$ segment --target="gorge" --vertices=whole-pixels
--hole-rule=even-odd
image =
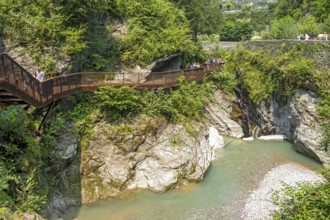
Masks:
[[[269,219],[329,219],[330,154],[330,47],[328,35],[330,31],[330,4],[328,0],[258,1],[230,1],[208,0],[79,0],[64,1],[42,0],[32,1],[14,0],[0,0],[0,220],[32,219],[69,220],[74,219],[238,219],[246,220]],[[35,72],[44,73],[45,79],[36,76]]]
[[[61,173],[57,187],[48,206],[48,211],[54,219],[69,207],[96,202],[114,196],[120,197],[135,189],[149,189],[156,192],[161,192],[190,185],[194,182],[200,182],[216,154],[214,150],[225,145],[222,138],[219,134],[234,138],[241,138],[245,136],[251,136],[255,138],[264,135],[284,134],[297,151],[325,165],[329,163],[329,154],[320,148],[321,134],[321,120],[317,111],[319,99],[315,91],[301,89],[296,91],[287,101],[281,99],[277,96],[273,96],[257,105],[247,100],[240,100],[240,96],[230,98],[220,90],[215,91],[206,108],[207,122],[182,125],[169,124],[163,117],[154,118],[141,115],[134,119],[133,123],[114,125],[96,119],[97,123],[92,125],[92,132],[88,134],[87,147],[81,146],[81,141],[84,137],[70,136],[68,131],[72,125],[68,124],[59,139],[58,150],[64,169]],[[291,152],[291,145],[285,143],[253,141],[250,147],[259,146],[257,151],[260,157],[252,159],[247,156],[244,160],[261,161],[263,168],[253,178],[260,180],[270,169],[287,162],[285,158],[287,153],[269,160],[262,148],[270,150],[269,154],[275,154],[276,145],[287,145],[282,149]],[[228,138],[226,145],[230,148],[238,148],[244,152],[240,145],[248,145]],[[317,51],[324,59],[318,59],[319,68],[324,68],[324,61],[328,59],[329,53]],[[312,165],[315,169],[317,165],[300,156],[300,163]],[[273,51],[283,46],[283,42],[274,42]],[[239,200],[245,200],[248,193],[244,191]],[[218,155],[217,163],[221,166],[221,156]],[[225,148],[220,151],[220,155],[229,151]],[[245,153],[238,153],[233,157],[239,157]],[[157,200],[158,195],[154,195],[151,200]],[[72,213],[76,213],[76,209],[67,216],[74,217]],[[243,215],[241,211],[237,211],[236,216]],[[227,210],[227,217],[234,214]],[[88,214],[83,211],[79,218]],[[255,188],[251,185],[244,190]],[[242,159],[228,159],[235,160],[239,163]],[[226,209],[233,209],[228,206],[222,206]],[[101,207],[108,202],[101,202]],[[294,159],[289,162],[297,163]],[[241,209],[245,205],[240,203]],[[86,211],[90,209],[87,205]]]

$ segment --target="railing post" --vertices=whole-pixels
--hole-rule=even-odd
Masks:
[[[35,90],[36,85],[36,81],[32,81],[31,83],[32,89],[33,97],[36,101],[36,88]]]
[[[78,81],[79,81],[81,85],[82,83],[81,84],[82,79],[82,75],[78,75],[79,79],[79,80],[76,80],[76,90],[78,87]]]
[[[122,85],[124,86],[125,79],[124,76],[124,71],[123,74],[123,80]]]
[[[5,76],[4,61],[4,57],[5,56],[1,55],[1,69],[2,75],[1,73],[2,76],[0,78],[4,78],[5,80]]]
[[[167,77],[168,73],[166,73],[165,78],[165,86],[167,86]]]
[[[63,87],[61,86],[63,86],[62,79],[60,79],[60,93],[64,92],[63,91]]]
[[[26,80],[23,73],[23,69],[20,69],[20,73],[23,85],[23,89],[25,90],[26,83],[25,80]],[[31,86],[31,81],[30,84]],[[28,92],[29,94],[29,91]]]
[[[13,78],[13,84],[17,84],[15,83],[16,79],[15,81],[14,67],[13,60],[10,59],[11,73],[11,74]]]
[[[42,104],[42,99],[41,90],[41,86],[39,81],[37,84],[38,90],[37,88],[37,93],[39,96],[39,100]]]

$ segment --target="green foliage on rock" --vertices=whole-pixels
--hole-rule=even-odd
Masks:
[[[273,214],[273,219],[286,219],[290,220],[299,219],[329,219],[330,215],[330,170],[328,167],[323,170],[324,181],[316,184],[308,183],[301,183],[294,186],[286,185],[283,191],[278,191],[274,194],[273,199],[274,203],[281,208]]]
[[[284,50],[274,58],[268,51],[260,50],[257,52],[248,51],[243,49],[239,49],[230,56],[228,58],[226,66],[227,71],[234,73],[238,75],[243,86],[247,91],[251,100],[256,103],[267,99],[272,95],[279,95],[285,97],[289,97],[296,89],[303,88],[307,82],[317,82],[317,78],[315,73],[313,61],[303,56],[303,51],[298,48],[290,50]]]
[[[98,93],[97,91],[99,102],[98,106],[108,119],[110,121],[115,121],[124,118],[128,118],[132,117],[136,115],[140,112],[142,107],[140,103],[142,97],[138,91],[134,89],[127,87],[122,87],[117,89],[112,87],[102,87]]]
[[[106,120],[111,121],[120,121],[132,119],[139,114],[144,114],[152,116],[160,114],[165,116],[170,121],[176,123],[181,122],[187,119],[190,120],[203,120],[204,114],[204,106],[208,99],[209,94],[213,91],[212,88],[214,88],[211,83],[206,82],[201,84],[195,82],[189,83],[185,82],[182,78],[180,85],[177,89],[171,89],[168,91],[161,90],[149,91],[140,91],[133,88],[126,87],[116,88],[101,88],[100,91],[96,92],[97,96],[96,97],[99,101],[97,105]]]
[[[229,63],[225,65],[224,70],[217,72],[211,75],[210,80],[219,88],[224,92],[227,94],[232,94],[234,90],[237,86],[238,85],[238,81],[236,77],[236,73],[230,71],[233,69],[234,63]]]
[[[13,44],[25,47],[36,60],[40,67],[48,71],[53,71],[58,50],[59,50],[68,55],[79,52],[86,47],[86,43],[82,38],[85,29],[82,25],[71,26],[70,21],[71,17],[65,13],[65,8],[58,2],[37,0],[39,1],[30,2],[19,0],[0,0],[0,16],[2,23],[4,36],[9,39]]]
[[[169,141],[172,146],[184,146],[185,144],[185,143],[181,134],[174,134],[170,137]]]
[[[9,218],[14,212],[37,211],[41,209],[45,203],[46,199],[45,195],[47,194],[46,190],[42,182],[42,177],[40,168],[43,164],[43,153],[38,144],[34,136],[33,129],[33,123],[27,116],[22,108],[16,107],[9,107],[5,109],[0,109],[0,218]]]
[[[322,137],[321,146],[326,152],[329,152],[330,148],[330,94],[329,90],[330,82],[330,77],[328,74],[324,74],[328,76],[328,78],[324,77],[322,79],[324,83],[323,85],[324,87],[322,89],[320,105],[318,110],[322,118],[322,123],[323,133]]]

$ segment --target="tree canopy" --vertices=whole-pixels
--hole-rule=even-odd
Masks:
[[[128,1],[117,0],[116,7],[120,15],[125,18],[128,27],[128,31],[127,35],[123,37],[123,51],[122,60],[129,65],[140,64],[146,64],[150,63],[155,59],[167,56],[178,52],[191,54],[195,53],[197,48],[194,44],[190,33],[189,24],[185,16],[183,11],[175,7],[175,5],[165,0],[126,0]]]
[[[197,34],[212,34],[217,33],[222,17],[220,11],[220,2],[216,0],[170,0],[184,10],[186,16],[190,23],[193,34],[196,40]]]

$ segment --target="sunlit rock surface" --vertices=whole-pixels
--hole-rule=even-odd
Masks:
[[[114,127],[106,123],[100,123],[96,125],[93,130],[94,134],[90,139],[88,149],[82,151],[81,171],[82,179],[82,201],[84,204],[94,202],[112,196],[116,196],[126,190],[132,190],[140,188],[149,189],[153,191],[162,192],[168,189],[174,188],[188,182],[202,180],[204,174],[208,168],[214,156],[214,150],[224,145],[223,139],[215,129],[206,127],[199,124],[195,124],[189,128],[178,125],[169,124],[163,119],[154,120],[142,117],[133,124],[123,128]]]
[[[226,100],[224,96],[221,91],[217,90],[214,94],[215,102],[211,102],[207,104],[206,111],[211,124],[222,134],[223,134],[236,138],[241,138],[244,136],[242,127],[236,122],[235,121],[231,119],[231,114],[233,110],[230,102]]]

